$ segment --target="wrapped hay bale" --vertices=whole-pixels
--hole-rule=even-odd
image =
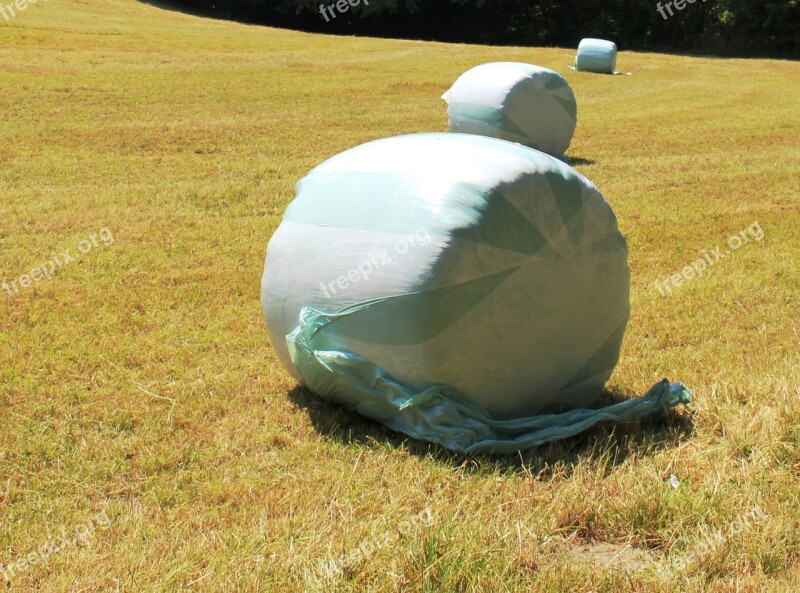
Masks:
[[[555,416],[524,416],[585,406],[596,400],[616,363],[629,312],[629,275],[626,244],[611,209],[591,182],[557,159],[514,143],[480,136],[441,133],[403,136],[370,142],[328,159],[297,184],[297,195],[269,243],[262,283],[262,304],[274,347],[284,365],[313,392],[409,435],[463,451],[511,451],[570,435],[600,420],[617,417],[606,410],[578,410]],[[669,383],[635,411],[625,410],[624,417],[665,406]]]
[[[443,97],[448,104],[449,131],[488,136],[516,142],[558,157],[564,154],[570,143],[576,127],[577,109],[575,97],[567,81],[556,72],[539,66],[510,62],[499,62],[480,65],[469,70],[460,76]]]
[[[617,49],[615,43],[605,40],[591,38],[587,38],[582,40],[579,44],[574,66],[576,70],[581,71],[599,73],[614,74],[616,69]]]

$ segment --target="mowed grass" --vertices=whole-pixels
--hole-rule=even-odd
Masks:
[[[623,52],[618,65],[633,76],[599,76],[569,71],[570,49],[502,48],[319,36],[203,19],[128,0],[51,0],[31,6],[0,28],[0,280],[11,281],[105,229],[114,235],[34,285],[0,296],[0,566],[16,565],[4,591],[506,591],[796,591],[800,585],[800,379],[798,371],[800,160],[800,64],[783,61],[707,59]],[[348,147],[389,135],[447,129],[442,93],[466,68],[495,59],[532,62],[564,73],[579,99],[579,125],[569,154],[612,204],[630,244],[632,311],[620,362],[608,388],[621,396],[640,394],[664,376],[693,386],[697,401],[668,420],[599,427],[579,437],[508,457],[464,457],[412,440],[317,400],[281,369],[267,337],[258,299],[265,246],[293,195],[293,185],[312,167]],[[719,246],[732,253],[665,297],[653,286]],[[18,563],[61,534],[85,533],[94,519],[92,533],[24,569]],[[764,237],[730,251],[727,239],[756,222]],[[329,575],[317,565],[347,555]],[[429,510],[431,521],[409,522]]]

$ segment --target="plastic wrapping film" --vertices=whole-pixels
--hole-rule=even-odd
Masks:
[[[576,70],[590,72],[611,74],[615,74],[617,55],[617,49],[616,44],[607,40],[588,38],[582,40],[579,44],[574,66]]]
[[[449,131],[488,136],[516,142],[558,157],[564,154],[572,139],[577,124],[577,107],[574,95],[566,79],[554,71],[535,65],[511,62],[497,62],[479,65],[462,74],[442,97],[448,104]]]
[[[629,275],[626,246],[611,209],[591,183],[559,160],[520,145],[487,137],[459,134],[419,134],[375,141],[338,154],[310,172],[297,186],[297,195],[269,243],[262,285],[262,304],[274,347],[285,366],[312,391],[406,434],[461,451],[509,452],[570,435],[603,420],[622,420],[656,412],[688,398],[684,387],[659,384],[647,396],[598,410],[580,410],[595,403],[617,361],[629,311]]]

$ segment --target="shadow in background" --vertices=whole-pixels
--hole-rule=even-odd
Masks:
[[[168,1],[152,0],[138,0],[140,3],[149,5],[161,9],[181,13],[186,15],[213,18],[218,18],[224,20],[236,20],[224,13],[220,13],[219,15],[215,15],[212,11],[204,10],[199,7],[192,8],[185,5],[174,3]]]
[[[297,385],[287,396],[298,407],[307,413],[315,429],[322,435],[339,443],[373,447],[377,446],[406,451],[410,455],[432,459],[469,474],[484,474],[499,471],[531,475],[546,480],[556,475],[569,475],[580,462],[587,460],[606,464],[606,472],[610,472],[632,455],[651,455],[658,451],[675,447],[690,437],[694,431],[694,422],[690,414],[684,411],[671,411],[667,418],[660,419],[652,418],[620,424],[602,424],[573,437],[543,445],[514,455],[461,454],[455,453],[435,444],[416,440],[339,406],[328,403],[305,388]],[[612,390],[606,390],[598,403],[604,405],[622,400],[628,397]]]

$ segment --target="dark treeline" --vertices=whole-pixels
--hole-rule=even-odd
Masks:
[[[582,37],[610,38],[622,49],[653,50],[751,56],[800,57],[800,0],[662,0],[569,0],[352,0],[354,6],[343,0],[327,0],[170,0],[174,4],[201,14],[249,22],[319,32],[502,45],[559,46],[574,47]],[[320,10],[321,3],[332,8]]]

